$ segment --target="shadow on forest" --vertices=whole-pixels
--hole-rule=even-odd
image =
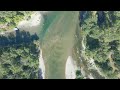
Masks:
[[[38,79],[43,79],[42,75],[42,71],[41,68],[39,68],[38,73]]]
[[[101,28],[103,28],[103,25],[105,27],[109,27],[113,26],[113,25],[116,21],[117,18],[115,14],[115,11],[108,11],[107,13],[103,11],[97,11],[96,16],[97,14],[97,25]],[[79,13],[79,17],[80,23],[79,22],[80,27],[82,24],[86,24],[85,21],[87,18],[91,18],[92,20],[91,15],[92,17],[92,12],[90,11],[80,11]]]
[[[83,24],[87,14],[87,11],[80,11],[79,14],[79,19],[80,21],[79,25],[81,26]]]
[[[99,11],[97,12],[98,18],[97,22],[98,26],[102,28],[102,26],[108,27],[112,27],[115,22],[116,22],[116,18],[115,13],[114,11],[110,11],[107,13],[106,13],[103,11]]]
[[[15,31],[16,34],[15,35],[12,33],[11,33],[7,36],[2,36],[1,34],[0,39],[0,47],[5,47],[10,46],[24,44],[22,43],[27,44],[29,44],[35,40],[38,40],[39,38],[36,33],[32,35],[31,36],[29,32],[17,30],[18,31]]]

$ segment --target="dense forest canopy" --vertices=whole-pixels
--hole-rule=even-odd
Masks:
[[[29,32],[22,31],[20,32],[21,31],[16,31],[16,35],[12,34],[12,33],[7,36],[0,36],[0,78],[3,79],[37,79],[38,77],[38,65],[39,63],[38,64],[39,48],[38,50],[39,45],[38,36],[36,34],[32,35],[29,34]]]
[[[102,71],[106,76],[107,77],[111,78],[115,78],[119,75],[120,67],[120,23],[120,12],[118,11],[85,11],[81,11],[80,14],[80,26],[82,29],[85,37],[86,49],[86,54],[88,57],[92,57],[94,59],[97,66],[102,69]]]

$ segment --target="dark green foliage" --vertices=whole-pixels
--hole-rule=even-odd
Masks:
[[[76,73],[77,76],[81,75],[81,71],[79,70],[77,70]]]
[[[80,70],[76,70],[76,79],[83,79],[84,77],[82,75]]]
[[[119,44],[119,40],[114,40],[111,42],[109,42],[109,45],[112,47],[109,49],[113,50],[117,50],[117,48]]]
[[[98,39],[95,39],[91,37],[87,36],[86,39],[87,37],[87,44],[90,50],[93,50],[100,47],[100,45]]]
[[[115,13],[114,11],[99,11],[97,12],[98,18],[97,23],[100,28],[107,28],[112,27],[115,22],[116,22],[116,18]]]
[[[105,61],[107,62],[101,62],[95,61],[96,65],[98,65],[102,70],[107,71],[112,70],[112,69],[108,64],[108,60]]]
[[[0,31],[3,30],[8,30],[12,29],[18,25],[16,24],[20,23],[18,22],[24,19],[24,17],[29,17],[31,15],[32,11],[0,11]]]
[[[0,36],[0,41],[3,41],[1,42],[0,43],[0,78],[3,79],[37,79],[38,77],[38,59],[39,53],[38,46],[33,42],[35,41],[39,40],[38,39],[37,35],[31,35],[27,32],[20,32],[18,31],[16,35],[17,36],[15,36],[11,34],[7,37],[3,36]],[[18,36],[19,36],[19,40],[20,41],[16,42]]]
[[[97,11],[97,12],[93,17],[92,13],[91,15],[92,11],[85,11],[80,14],[80,25],[84,33],[84,36],[86,36],[86,42],[85,40],[86,46],[86,52],[85,52],[87,56],[92,57],[95,61],[97,66],[101,68],[104,73],[109,77],[114,77],[118,72],[118,70],[114,70],[116,71],[112,72],[113,69],[111,65],[110,64],[108,54],[109,56],[110,52],[113,52],[113,54],[111,58],[113,59],[113,62],[115,62],[115,66],[120,70],[119,66],[120,67],[119,61],[120,59],[120,27],[120,12],[118,11]]]

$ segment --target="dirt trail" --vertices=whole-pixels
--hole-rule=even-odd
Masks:
[[[113,68],[112,72],[114,73],[115,70],[118,70],[118,68],[116,67],[114,62],[112,58],[112,54],[115,54],[112,52],[110,52],[108,56],[110,62],[110,66]]]

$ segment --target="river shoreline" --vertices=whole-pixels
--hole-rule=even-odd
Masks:
[[[34,27],[39,27],[42,23],[42,17],[43,19],[42,14],[49,12],[47,11],[36,11],[32,13],[34,14],[31,15],[31,19],[29,20],[24,20],[20,21],[17,27],[21,30],[23,30],[34,33],[39,33],[37,31],[39,30],[35,30],[36,28]],[[38,74],[39,76],[38,75],[39,79],[45,79],[45,66],[44,61],[42,55],[42,50],[39,46],[40,53],[39,58],[39,64],[38,68],[39,68]]]
[[[31,14],[31,19],[30,20],[26,20],[26,19],[19,22],[18,26],[16,27],[20,28],[24,28],[28,27],[26,28],[36,26],[40,24],[42,15],[41,14],[40,12],[36,11],[37,12],[33,12],[32,16]]]
[[[39,62],[39,68],[41,71],[41,75],[40,73],[41,76],[39,77],[43,77],[38,79],[45,79],[45,67],[44,60],[42,56],[42,49],[38,48],[40,49]]]

